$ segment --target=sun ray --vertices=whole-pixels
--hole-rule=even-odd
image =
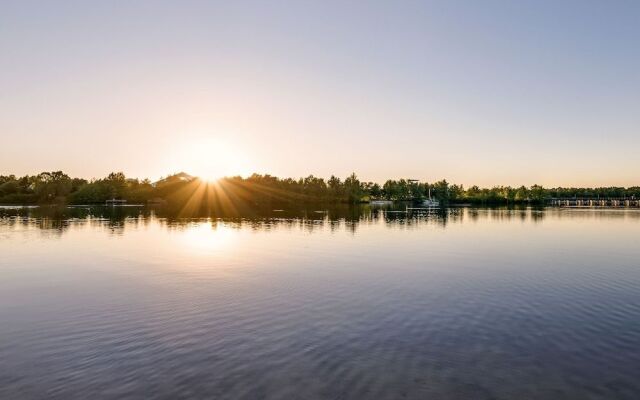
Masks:
[[[179,216],[184,217],[193,216],[197,214],[202,203],[202,196],[204,192],[206,185],[204,181],[198,179],[193,181],[194,185],[189,185],[184,189],[190,188],[192,189],[191,193],[188,197],[184,205],[179,212]]]

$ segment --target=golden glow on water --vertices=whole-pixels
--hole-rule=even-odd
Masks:
[[[205,252],[213,252],[226,251],[236,242],[238,234],[232,228],[227,225],[221,224],[212,225],[210,221],[195,223],[187,228],[180,236],[180,241],[190,250]]]

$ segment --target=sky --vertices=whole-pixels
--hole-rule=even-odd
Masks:
[[[442,179],[467,185],[623,186],[640,185],[637,157],[640,141],[640,2],[634,1],[254,1],[0,1],[0,174],[34,174],[47,170],[62,170],[73,176],[96,178],[121,170],[128,176],[155,179],[179,171],[210,177],[258,172],[282,176],[345,176],[355,171],[361,179],[382,182],[389,178]]]

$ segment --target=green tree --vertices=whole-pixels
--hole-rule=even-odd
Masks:
[[[363,195],[363,191],[361,187],[360,182],[354,172],[350,176],[345,179],[344,183],[345,193],[346,193],[348,202],[353,203],[360,202]]]

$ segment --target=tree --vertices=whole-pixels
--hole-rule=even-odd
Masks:
[[[347,197],[348,202],[353,203],[360,202],[363,194],[363,191],[361,187],[360,182],[357,177],[355,173],[353,173],[348,177],[344,180],[344,186]]]
[[[70,177],[61,171],[55,171],[53,172],[43,172],[36,176],[33,183],[33,190],[37,197],[38,201],[42,202],[61,201],[65,201],[68,194],[72,191],[73,183]]]
[[[379,184],[375,183],[374,183],[370,186],[369,191],[370,195],[374,198],[380,198],[382,194],[382,189]]]
[[[533,185],[530,189],[530,198],[532,202],[537,203],[542,203],[546,198],[545,190],[542,186],[535,184],[537,185]]]
[[[333,175],[332,175],[328,181],[328,186],[330,190],[330,195],[335,199],[337,199],[341,197],[342,193],[342,185],[341,180]]]

